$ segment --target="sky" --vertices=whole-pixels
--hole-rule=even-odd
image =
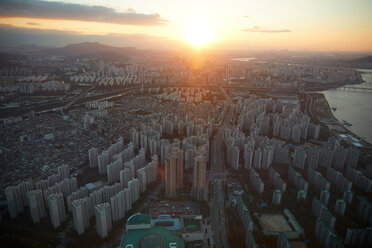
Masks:
[[[140,48],[180,49],[196,45],[205,49],[250,50],[286,49],[293,50],[372,52],[372,0],[216,0],[190,0],[186,1],[172,0],[64,0],[54,1],[28,0],[0,0],[0,45],[5,46],[27,44],[34,44],[54,46],[61,46],[71,43],[87,41],[95,41],[116,46],[134,46]]]

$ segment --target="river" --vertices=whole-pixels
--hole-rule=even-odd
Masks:
[[[371,144],[372,144],[372,90],[365,92],[360,92],[344,91],[336,89],[331,89],[323,92],[331,108],[338,108],[332,111],[335,117],[341,122],[345,121],[352,124],[352,126],[344,126],[351,131]],[[362,74],[363,79],[368,83],[365,85],[356,85],[357,87],[372,88],[372,70],[359,70],[367,73]]]
[[[231,58],[230,60],[243,62],[247,62],[257,59],[253,57],[241,57],[239,58]]]

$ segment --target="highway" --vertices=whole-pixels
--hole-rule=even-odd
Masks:
[[[82,99],[87,96],[89,92],[90,92],[96,88],[96,85],[93,85],[93,86],[87,89],[87,90],[83,92],[72,100],[72,101],[69,102],[62,108],[62,113],[63,111],[63,110],[67,110],[72,106],[79,100]]]
[[[93,86],[88,89],[77,96],[63,99],[59,100],[54,100],[42,103],[33,104],[29,106],[16,109],[12,109],[11,112],[8,110],[4,110],[0,111],[0,118],[7,118],[12,116],[16,116],[27,115],[32,111],[36,114],[51,112],[57,112],[61,111],[62,116],[63,115],[68,112],[69,109],[76,105],[78,106],[84,104],[84,102],[94,100],[108,100],[112,98],[119,97],[129,93],[141,86],[133,86],[124,88],[119,90],[93,95],[89,95],[87,94],[94,90],[95,86]]]
[[[212,185],[211,214],[211,221],[214,239],[215,246],[218,248],[228,248],[229,246],[226,230],[225,207],[224,190],[223,186],[225,177],[226,175],[224,166],[225,156],[223,147],[222,142],[223,142],[224,132],[230,120],[232,119],[234,111],[233,110],[231,98],[227,94],[225,90],[221,88],[221,92],[224,94],[229,104],[229,106],[222,111],[218,119],[222,122],[212,142],[212,152],[211,169],[210,178]]]
[[[93,86],[83,93],[82,93],[67,104],[63,107],[63,110],[67,110],[73,106],[74,105],[80,105],[86,101],[97,100],[101,101],[122,96],[135,89],[139,88],[141,86],[136,86],[126,87],[126,88],[110,92],[106,92],[101,94],[98,94],[89,96],[88,93],[92,91],[95,87],[96,86]]]

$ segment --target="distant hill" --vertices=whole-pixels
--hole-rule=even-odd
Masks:
[[[118,52],[120,53],[113,51],[101,51],[103,52],[98,52],[87,55],[85,56],[90,57],[94,57],[94,58],[106,61],[127,60],[130,55],[127,54],[129,53],[122,52]]]
[[[143,54],[135,48],[129,47],[116,47],[104,45],[100,43],[96,42],[85,42],[83,43],[71,44],[61,48],[49,49],[42,51],[45,54],[49,55],[70,56],[95,56],[93,55],[102,56],[140,56]]]
[[[344,63],[350,66],[355,68],[366,69],[372,69],[372,56],[365,56],[363,57],[346,61]]]
[[[366,56],[364,57],[352,60],[352,62],[359,63],[372,63],[372,56]]]

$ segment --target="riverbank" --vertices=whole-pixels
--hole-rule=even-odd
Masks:
[[[345,88],[339,89],[330,89],[322,92],[331,108],[333,116],[346,126],[344,127],[370,144],[372,143],[372,133],[370,128],[372,124],[372,107],[372,70],[361,70],[362,78],[366,82],[361,85],[346,85]]]
[[[372,149],[372,145],[367,141],[350,130],[334,116],[328,101],[323,93],[319,93],[315,95],[313,110],[315,116],[319,123],[328,128],[330,132],[337,135],[341,138],[347,143],[349,143],[359,148],[364,149],[368,149],[368,150]]]
[[[356,85],[361,84],[366,82],[365,80],[361,79],[360,80],[350,81],[351,82],[337,83],[338,82],[332,83],[326,83],[322,84],[318,83],[319,84],[314,83],[310,84],[304,86],[303,90],[307,92],[318,92],[325,91],[330,89],[334,89],[348,85]]]

